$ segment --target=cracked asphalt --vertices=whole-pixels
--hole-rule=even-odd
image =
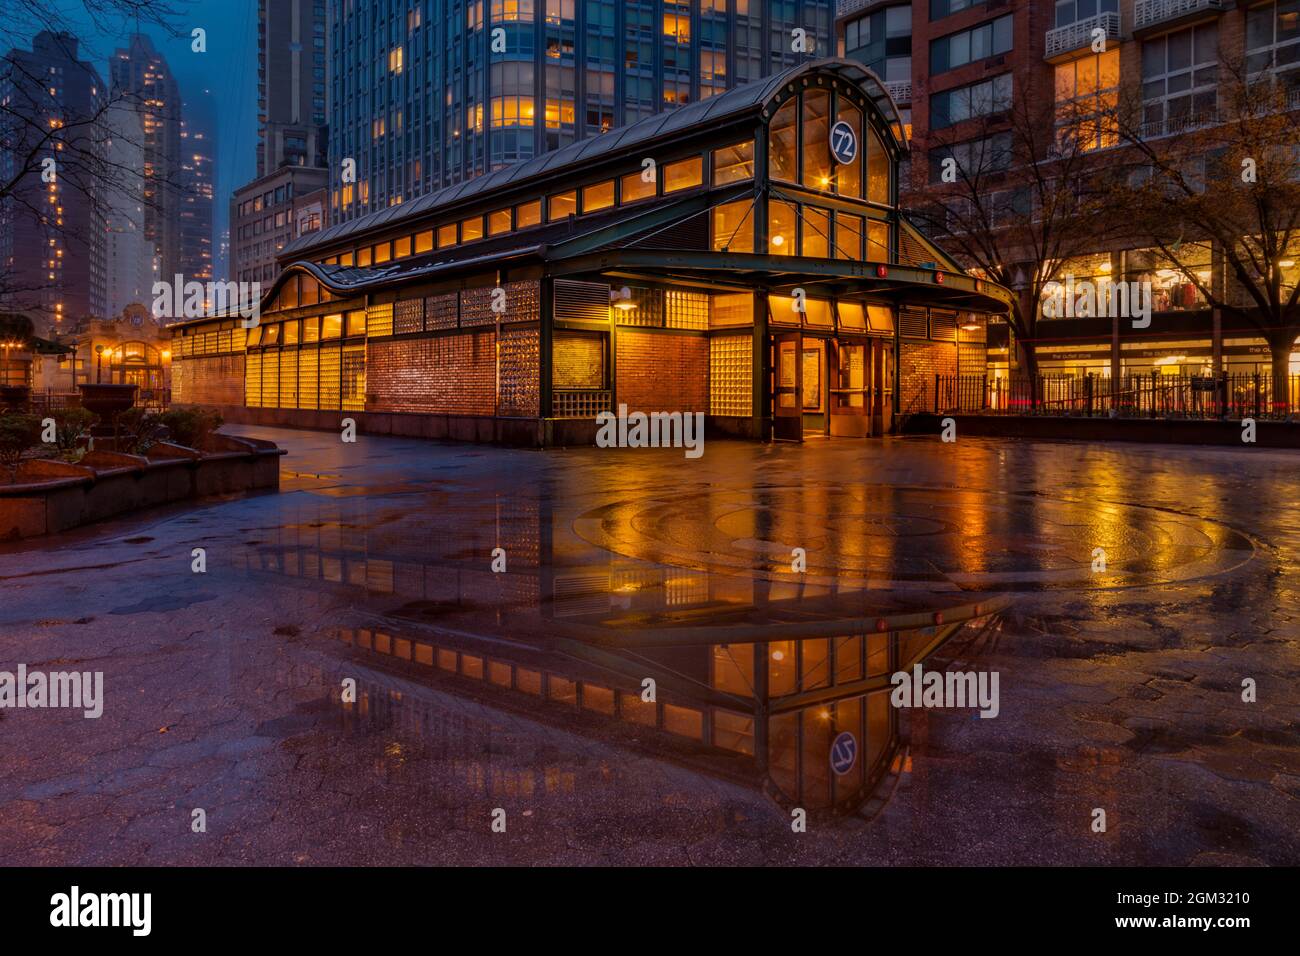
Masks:
[[[711,442],[697,462],[668,450],[571,449],[540,452],[366,437],[346,446],[329,434],[232,427],[286,446],[282,491],[144,512],[39,541],[0,545],[0,669],[103,671],[106,702],[98,721],[64,710],[0,710],[0,865],[343,864],[1069,864],[1243,865],[1300,863],[1300,475],[1295,454],[1263,450],[970,439],[810,443],[800,447]],[[656,623],[684,613],[745,615],[759,627],[770,609],[745,603],[757,580],[812,612],[847,594],[876,612],[939,608],[1004,593],[1013,603],[978,639],[964,631],[939,653],[944,664],[1000,672],[1001,714],[985,721],[964,710],[908,713],[906,757],[874,818],[816,816],[801,835],[755,782],[660,743],[658,732],[557,711],[461,678],[384,665],[339,637],[353,629],[532,653],[569,619]],[[595,573],[607,586],[569,593],[545,584],[557,572],[570,582]],[[808,574],[793,582],[786,566],[791,546],[807,549]],[[346,677],[358,681],[362,703],[343,706],[338,689]],[[487,571],[493,547],[505,548],[508,573]],[[205,549],[207,573],[191,572],[193,548]],[[647,568],[667,584],[639,592]],[[506,832],[491,829],[495,808],[506,811]],[[1257,701],[1241,700],[1245,679],[1256,682]],[[1094,810],[1105,810],[1106,832],[1093,832]]]

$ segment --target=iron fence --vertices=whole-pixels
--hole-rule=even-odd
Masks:
[[[1267,373],[1225,373],[1209,376],[1194,376],[1135,373],[1115,378],[1094,375],[1076,376],[1047,375],[992,378],[985,376],[935,376],[934,407],[940,413],[1098,417],[1208,419],[1274,419],[1300,416],[1300,375],[1287,376],[1285,394],[1274,395],[1272,376]]]

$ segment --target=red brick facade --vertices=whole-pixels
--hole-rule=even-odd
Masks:
[[[172,368],[172,400],[179,404],[198,404],[220,406],[243,405],[244,399],[245,357],[242,353],[222,356],[190,357],[174,361]]]
[[[369,341],[367,345],[366,393],[368,410],[391,412],[416,412],[473,415],[496,415],[496,335],[495,330],[444,336]]]
[[[953,376],[957,374],[957,347],[955,343],[911,340],[904,339],[900,341],[899,368],[900,390],[900,411],[903,416],[920,412],[935,411],[935,387],[936,375]]]
[[[630,411],[665,411],[708,412],[709,380],[709,344],[705,336],[644,331],[620,327],[617,332],[616,405],[625,403]]]

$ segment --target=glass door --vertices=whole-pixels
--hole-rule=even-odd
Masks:
[[[774,337],[773,362],[773,436],[775,440],[803,441],[803,430],[802,388],[803,370],[801,353],[802,335],[798,332],[780,334]]]

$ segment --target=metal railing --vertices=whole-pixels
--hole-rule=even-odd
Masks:
[[[1050,58],[1089,46],[1092,42],[1093,30],[1102,29],[1107,40],[1119,40],[1121,36],[1121,21],[1119,12],[1105,12],[1046,32],[1045,57]]]
[[[1140,29],[1204,10],[1222,10],[1231,5],[1223,0],[1136,0],[1134,11],[1134,29]]]
[[[1277,419],[1300,413],[1300,375],[1287,376],[1285,395],[1278,395],[1279,403],[1275,405],[1272,377],[1269,373],[1225,373],[1203,376],[1132,373],[1115,379],[1097,375],[1075,376],[1046,375],[992,379],[985,376],[935,376],[934,407],[939,413],[968,413],[1000,415],[1204,419]]]

